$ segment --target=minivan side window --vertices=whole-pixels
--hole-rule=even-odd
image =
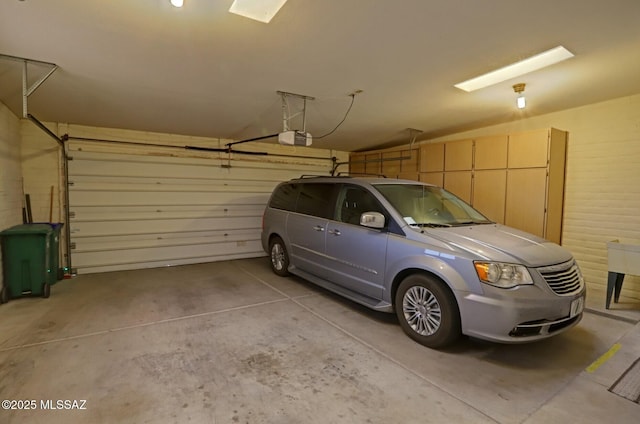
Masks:
[[[360,225],[360,217],[363,212],[378,212],[384,214],[386,213],[375,197],[368,191],[358,186],[344,185],[338,197],[338,201],[336,207],[336,220],[347,223],[356,225]]]
[[[333,193],[336,186],[335,184],[323,183],[305,183],[300,185],[300,192],[297,203],[296,212],[328,219],[332,218],[332,209]]]
[[[277,209],[280,209],[288,211],[295,211],[296,204],[298,193],[298,184],[293,184],[286,183],[278,186],[274,192],[271,198],[270,207]]]

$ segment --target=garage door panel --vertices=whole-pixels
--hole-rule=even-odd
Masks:
[[[254,205],[258,204],[265,205],[271,193],[240,193],[223,192],[212,194],[204,194],[200,192],[166,192],[161,195],[153,192],[124,192],[102,191],[77,191],[72,188],[69,193],[72,210],[75,205],[82,206],[120,206],[153,205],[157,206],[194,205]]]
[[[229,260],[253,258],[264,255],[262,253],[251,252],[235,254],[228,253],[221,255],[205,256],[196,258],[176,259],[169,261],[162,261],[164,260],[141,262],[122,263],[99,265],[95,265],[82,268],[82,273],[86,274],[127,270],[132,270],[150,268],[154,268],[170,266],[176,266]]]
[[[73,159],[69,161],[69,173],[76,178],[82,176],[102,176],[109,177],[118,176],[152,178],[208,178],[218,180],[257,180],[256,170],[266,169],[270,171],[263,175],[266,179],[275,182],[293,178],[303,173],[328,174],[328,161],[310,160],[304,161],[312,163],[289,163],[285,160],[277,160],[258,156],[250,160],[237,160],[230,161],[225,158],[200,158],[166,157],[99,153],[95,152],[81,152],[75,151],[70,153]]]
[[[91,177],[75,178],[72,186],[75,191],[141,191],[164,192],[186,191],[209,192],[271,192],[278,182],[264,181],[254,181],[248,180],[238,181],[202,179],[195,179],[143,178],[133,178],[95,177]]]
[[[214,261],[240,257],[255,257],[264,255],[260,242],[255,241],[216,243],[177,246],[168,246],[148,247],[140,249],[124,249],[110,254],[108,258],[101,252],[74,252],[74,260],[77,262],[77,266],[87,272],[99,272],[99,268],[107,266],[129,265],[138,264],[137,268],[145,268],[142,264],[153,262],[155,266],[169,266],[179,264],[198,263]],[[118,269],[127,269],[122,266]]]
[[[113,167],[114,163],[110,161],[92,160],[80,161],[76,158],[69,162],[69,173],[75,176],[105,176],[109,177],[117,175],[127,177],[137,177],[158,178],[162,177],[177,178],[196,178],[203,177],[216,178],[214,177],[225,178],[226,170],[214,165],[210,163],[206,166],[201,166],[194,164],[172,164],[164,162],[153,163],[143,162],[119,162],[117,168]]]
[[[78,236],[75,240],[74,252],[101,252],[113,250],[134,249],[153,247],[162,247],[188,245],[199,245],[211,243],[216,243],[257,241],[257,234],[254,227],[249,229],[231,229],[207,231],[201,231],[194,233],[161,233],[114,235],[98,236]]]
[[[159,219],[190,218],[194,219],[211,217],[242,216],[261,216],[264,210],[264,204],[239,205],[223,204],[225,205],[211,205],[181,206],[177,205],[157,207],[158,206],[126,206],[122,207],[114,206],[88,207],[74,207],[74,222],[91,221],[136,220]]]
[[[97,222],[72,222],[71,227],[71,233],[75,236],[89,236],[116,234],[132,234],[167,233],[210,231],[218,228],[237,229],[250,228],[257,229],[261,229],[261,216],[255,216],[253,217],[232,217],[193,219],[177,219],[137,220],[128,221],[120,220]]]
[[[260,241],[262,214],[273,188],[280,182],[306,174],[329,175],[333,162],[320,159],[250,156],[232,160],[215,153],[193,152],[203,157],[175,157],[165,153],[153,153],[141,147],[137,152],[119,153],[100,151],[88,151],[87,147],[72,146],[70,153],[69,170],[70,229],[72,246],[71,253],[73,265],[79,273],[86,273],[195,263],[260,256],[264,255]]]

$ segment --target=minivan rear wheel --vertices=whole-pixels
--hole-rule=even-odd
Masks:
[[[288,276],[289,259],[287,250],[285,244],[281,238],[276,236],[270,242],[270,250],[271,267],[274,273],[280,276]]]
[[[395,310],[401,326],[405,333],[414,340],[423,345],[433,348],[441,348],[449,345],[456,341],[461,335],[460,313],[456,300],[449,288],[439,281],[426,275],[415,274],[407,277],[403,280],[398,288],[395,299]]]

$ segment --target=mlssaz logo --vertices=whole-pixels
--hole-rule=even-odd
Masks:
[[[41,409],[54,410],[86,410],[86,400],[50,400],[41,400]]]

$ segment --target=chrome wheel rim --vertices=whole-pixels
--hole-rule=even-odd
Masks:
[[[423,336],[429,336],[434,334],[440,328],[442,316],[440,305],[433,293],[424,287],[418,286],[413,286],[405,294],[403,300],[403,311],[405,319],[409,326],[417,333]]]
[[[283,271],[285,264],[285,255],[284,248],[278,242],[272,246],[271,253],[271,261],[274,268],[279,271]]]

